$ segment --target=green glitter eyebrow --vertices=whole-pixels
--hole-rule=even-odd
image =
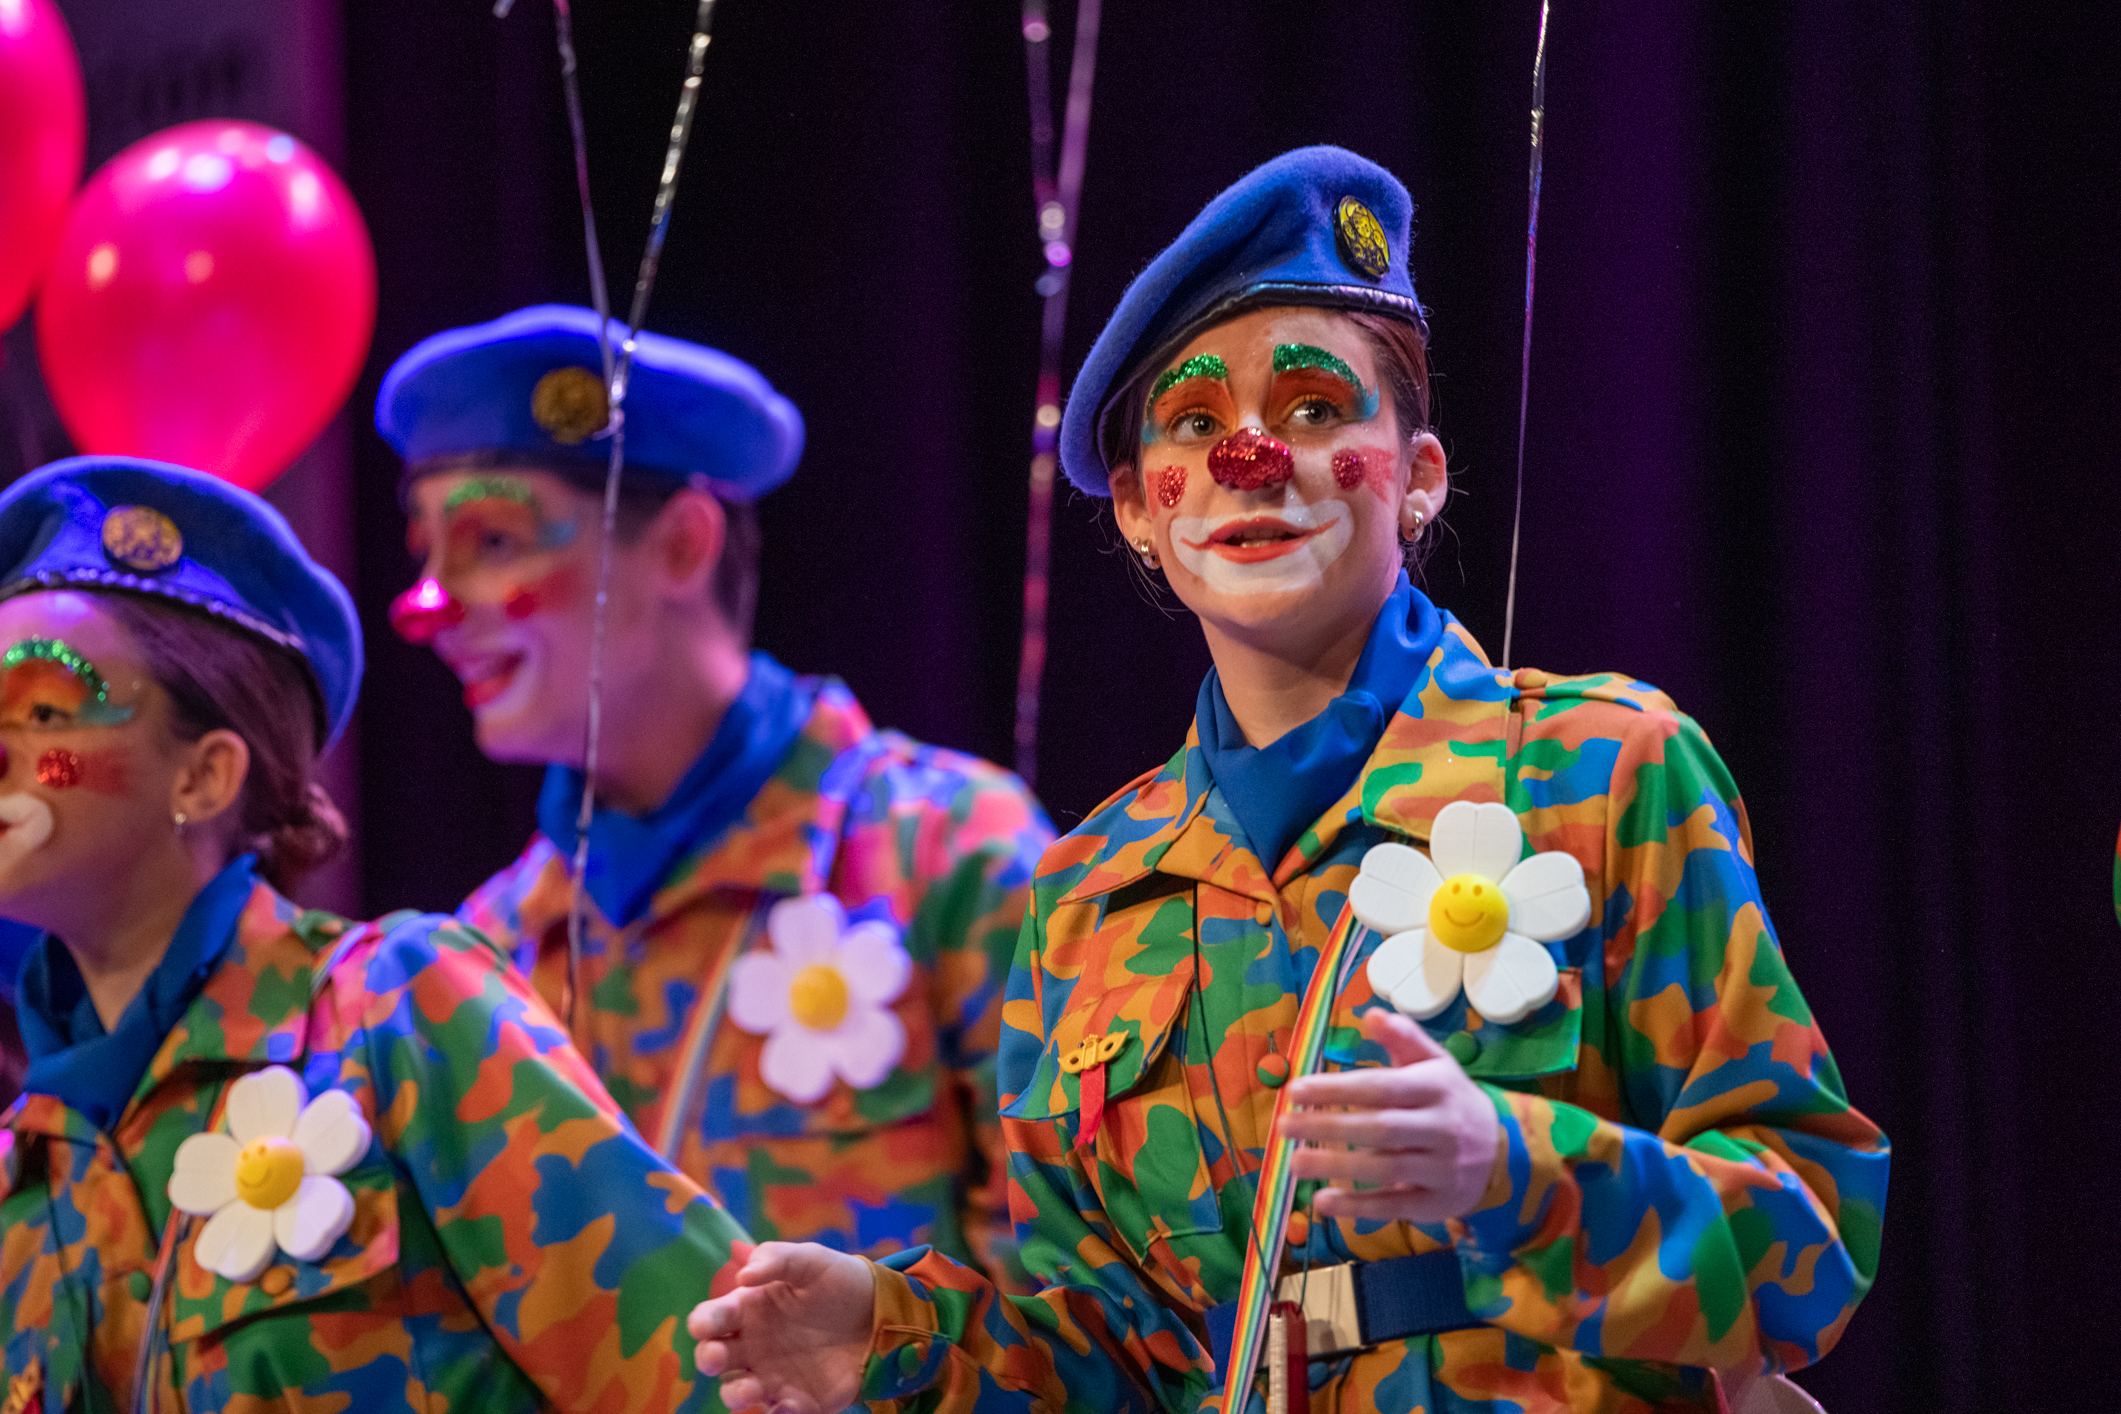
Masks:
[[[50,638],[32,638],[17,642],[0,655],[0,671],[10,671],[26,662],[39,661],[52,663],[70,674],[87,689],[94,701],[84,705],[78,715],[84,723],[115,725],[129,719],[133,714],[132,707],[112,705],[109,701],[108,684],[100,672],[86,656],[62,640]]]
[[[547,549],[558,548],[571,542],[576,531],[575,521],[547,521],[541,501],[528,486],[513,477],[499,476],[474,476],[453,489],[444,500],[443,513],[448,515],[468,504],[483,500],[503,500],[524,506],[536,515],[540,524],[539,545]]]
[[[452,490],[445,499],[443,509],[445,513],[452,512],[471,502],[491,499],[508,500],[537,511],[540,507],[538,499],[528,486],[511,477],[479,476],[468,479]]]
[[[1335,375],[1357,390],[1361,399],[1361,415],[1366,418],[1374,414],[1378,405],[1377,393],[1365,386],[1349,364],[1328,350],[1305,344],[1280,344],[1273,349],[1272,370],[1278,374],[1307,369],[1318,369]]]
[[[1174,368],[1167,370],[1154,381],[1148,398],[1152,405],[1171,388],[1190,379],[1202,377],[1226,381],[1228,372],[1225,362],[1218,356],[1211,354],[1197,355]]]

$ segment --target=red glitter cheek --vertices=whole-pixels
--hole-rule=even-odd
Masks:
[[[100,794],[124,795],[129,787],[123,756],[107,753],[90,753],[86,755],[65,749],[55,748],[43,753],[36,762],[35,774],[39,784],[55,790],[83,787]]]
[[[1176,465],[1164,467],[1158,474],[1157,495],[1159,503],[1166,508],[1175,508],[1183,498],[1187,481],[1187,473],[1184,467]]]
[[[518,587],[509,593],[503,605],[504,612],[510,620],[522,620],[555,606],[571,602],[576,596],[576,576],[571,568],[563,568],[534,583]]]
[[[1337,485],[1344,490],[1353,490],[1362,483],[1365,475],[1365,460],[1362,452],[1351,449],[1343,449],[1332,456],[1331,467]]]
[[[36,764],[36,778],[40,784],[52,789],[66,789],[80,784],[83,776],[82,763],[77,753],[62,749],[51,749],[42,754]]]

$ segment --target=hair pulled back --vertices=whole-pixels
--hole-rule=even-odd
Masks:
[[[135,640],[151,672],[172,701],[171,727],[180,740],[192,742],[215,730],[230,730],[249,746],[250,765],[238,805],[237,852],[255,852],[260,876],[281,893],[290,893],[305,875],[337,853],[350,837],[344,819],[323,788],[314,781],[318,707],[307,669],[291,652],[205,614],[149,597],[113,592],[101,596],[105,607]]]

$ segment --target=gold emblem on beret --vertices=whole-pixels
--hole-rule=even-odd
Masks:
[[[532,415],[537,424],[562,445],[574,446],[605,427],[609,419],[608,387],[599,373],[583,366],[562,366],[545,373],[534,387],[531,402]]]
[[[1366,205],[1353,196],[1346,196],[1339,203],[1335,214],[1340,256],[1349,267],[1374,279],[1382,279],[1390,268],[1390,251],[1381,223]]]
[[[176,564],[183,555],[183,538],[176,524],[162,512],[148,506],[126,505],[114,507],[108,511],[102,523],[101,538],[104,552],[112,562],[124,568],[144,573],[160,572]]]

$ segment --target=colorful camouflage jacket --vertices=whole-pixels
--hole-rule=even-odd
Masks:
[[[1787,969],[1758,895],[1745,816],[1731,781],[1699,729],[1656,690],[1626,679],[1497,672],[1449,616],[1443,640],[1349,792],[1271,868],[1248,851],[1195,741],[1063,836],[1044,856],[1005,1004],[1001,1091],[1024,1264],[1051,1286],[1038,1296],[995,1299],[974,1274],[933,1253],[897,1259],[878,1274],[877,1335],[864,1393],[881,1407],[1192,1411],[1211,1382],[1201,1313],[1237,1297],[1276,1072],[1310,974],[1367,849],[1389,839],[1425,845],[1436,813],[1454,799],[1506,802],[1524,825],[1526,851],[1567,850],[1583,864],[1594,912],[1583,932],[1551,948],[1563,973],[1556,999],[1509,1027],[1469,1012],[1463,997],[1426,1024],[1490,1091],[1505,1138],[1482,1205],[1449,1225],[1307,1221],[1298,1201],[1285,1268],[1455,1248],[1468,1303],[1485,1327],[1406,1339],[1311,1368],[1313,1410],[1492,1411],[1716,1409],[1708,1366],[1806,1365],[1831,1347],[1875,1273],[1888,1162],[1884,1136],[1848,1105],[1826,1047]],[[1358,1034],[1357,1014],[1378,1004],[1359,959],[1334,1010],[1328,1064],[1384,1064],[1384,1052]],[[1101,1036],[1108,1098],[1091,1156],[1077,1151],[1081,1045]]]
[[[131,1409],[357,1411],[720,1409],[711,1381],[696,1381],[684,1319],[704,1272],[716,1271],[741,1233],[724,1212],[654,1157],[632,1132],[544,1007],[490,945],[443,918],[403,915],[359,928],[295,907],[259,884],[217,969],[157,1054],[127,1110],[107,1135],[50,1095],[25,1094],[9,1112],[0,1142],[0,1398],[9,1412]],[[367,1154],[342,1176],[356,1203],[351,1229],[316,1263],[280,1255],[254,1282],[237,1284],[202,1268],[193,1250],[205,1221],[173,1212],[166,1188],[180,1142],[220,1125],[229,1082],[273,1063],[293,1068],[314,1096],[334,1087],[353,1096],[374,1134]],[[166,1308],[150,1334],[151,1298],[163,1235],[170,1236]],[[150,1400],[135,1404],[136,1359],[151,1338]]]
[[[1013,1267],[993,1085],[1002,985],[1039,855],[1053,835],[1041,810],[1015,778],[982,761],[875,730],[844,684],[826,679],[797,743],[741,820],[675,866],[637,923],[617,931],[591,907],[574,1038],[647,1139],[722,1201],[759,1240],[811,1240],[874,1257],[926,1244],[1005,1272]],[[894,1007],[907,1037],[903,1059],[879,1084],[859,1091],[838,1080],[822,1100],[802,1106],[767,1087],[759,1071],[765,1037],[741,1030],[725,1016],[723,979],[737,954],[766,945],[762,920],[773,901],[823,890],[839,898],[849,917],[893,924],[912,960],[912,981]],[[458,915],[506,944],[556,1008],[565,992],[568,863],[542,834],[515,863],[473,893]]]

